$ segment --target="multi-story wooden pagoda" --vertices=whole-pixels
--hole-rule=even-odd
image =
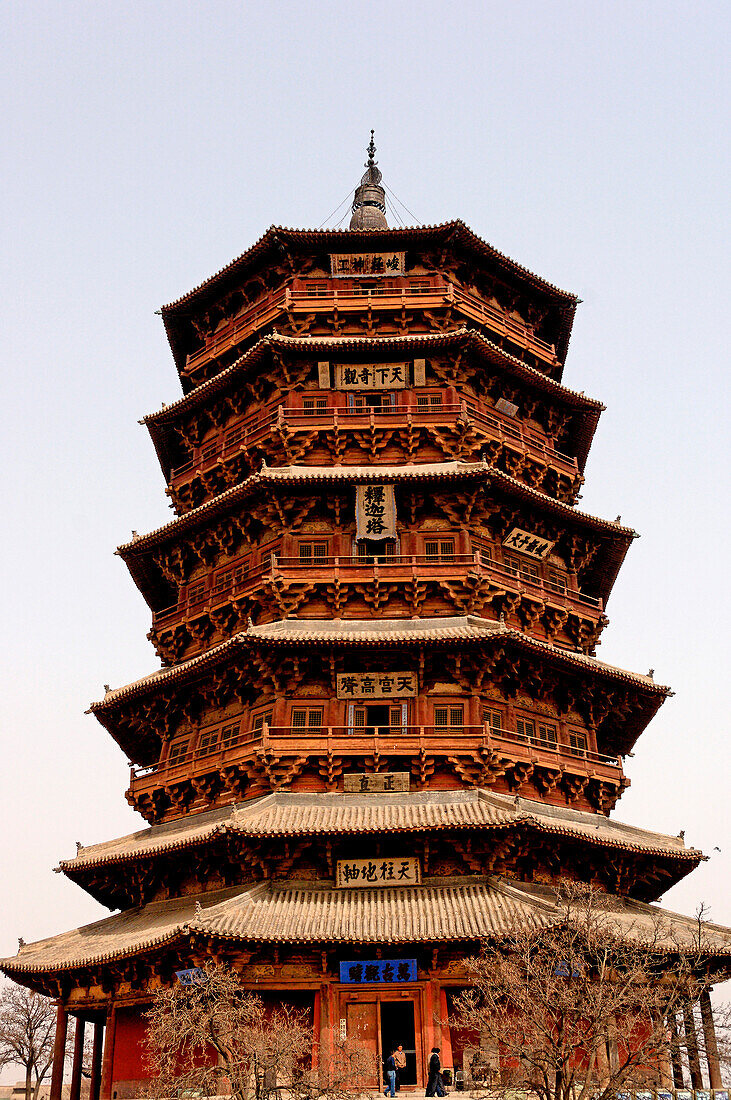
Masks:
[[[265,997],[289,999],[310,1009],[316,1036],[315,1058],[327,1058],[333,1032],[358,1027],[377,1050],[400,1041],[409,1053],[405,1083],[423,1084],[428,1051],[436,1041],[446,1065],[461,1066],[467,1041],[448,1025],[453,995],[465,985],[464,956],[515,923],[555,920],[557,880],[582,880],[620,897],[627,921],[650,920],[650,903],[704,858],[680,839],[621,824],[608,816],[628,784],[622,762],[669,691],[652,679],[596,660],[608,597],[635,532],[576,509],[584,465],[602,405],[560,381],[577,300],[485,244],[460,221],[406,230],[387,227],[383,186],[372,143],[348,231],[270,230],[238,259],[162,312],[184,396],[145,418],[178,518],[118,549],[153,614],[150,638],[163,666],[140,681],[109,691],[90,709],[132,762],[128,799],[148,825],[128,837],[78,849],[59,869],[116,914],[86,927],[21,948],[1,965],[12,978],[58,997],[60,1045],[69,1013],[95,1027],[93,1099],[138,1096],[148,1073],[139,1043],[152,990],[210,958],[232,964]],[[718,958],[731,954],[731,933],[713,927],[713,950]],[[674,917],[675,935],[692,935],[691,923]]]

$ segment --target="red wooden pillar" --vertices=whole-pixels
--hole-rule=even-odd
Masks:
[[[51,1086],[48,1100],[61,1100],[62,1092],[67,1031],[68,1015],[63,1005],[59,1003],[57,1007],[57,1015],[55,1035]]]
[[[439,999],[442,1037],[442,1065],[447,1065],[454,1068],[453,1053],[451,1039],[451,1031],[448,1012],[447,994],[445,988],[440,988]]]
[[[102,1050],[104,1031],[104,1021],[97,1019],[94,1023],[92,1058],[91,1072],[89,1092],[89,1100],[99,1100],[101,1072]]]
[[[85,1020],[82,1016],[76,1018],[75,1036],[70,1094],[69,1100],[80,1100],[84,1045]]]
[[[670,1051],[673,1079],[673,1084],[676,1089],[685,1087],[685,1083],[682,1059],[681,1060],[680,1042],[677,1021],[675,1014],[671,1014],[668,1018],[668,1022],[670,1034]]]
[[[709,991],[705,989],[700,998],[700,1005],[710,1088],[715,1089],[722,1089],[719,1055],[714,1023],[712,1006]]]
[[[321,1031],[322,1005],[322,998],[321,991],[317,990],[314,995],[313,1016],[313,1034],[312,1067],[313,1071],[317,1070],[320,1062]]]
[[[703,1085],[699,1053],[693,1013],[693,1006],[690,1002],[683,1007],[683,1015],[687,1054],[691,1079],[691,1088],[700,1089]]]
[[[110,1005],[107,1010],[104,1047],[101,1075],[101,1080],[99,1100],[111,1100],[116,1020],[116,1010],[114,1005]]]

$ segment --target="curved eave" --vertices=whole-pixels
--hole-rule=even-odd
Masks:
[[[235,362],[175,402],[144,417],[142,421],[148,429],[164,474],[168,476],[173,461],[169,441],[175,424],[195,410],[204,406],[216,395],[232,387],[238,378],[252,371],[264,361],[273,347],[303,357],[312,357],[314,350],[356,356],[360,353],[394,351],[401,354],[405,349],[423,351],[470,347],[485,361],[506,371],[573,410],[579,422],[572,436],[579,468],[582,472],[600,416],[605,407],[601,402],[569,388],[506,352],[480,333],[465,326],[448,333],[377,337],[314,337],[306,339],[271,334],[260,340]]]
[[[555,340],[558,357],[563,362],[567,351],[578,297],[551,284],[488,244],[459,219],[439,225],[397,229],[357,231],[341,230],[302,230],[273,226],[249,249],[185,295],[162,307],[161,312],[174,359],[179,370],[185,366],[185,353],[181,346],[182,327],[180,321],[189,316],[195,306],[209,299],[222,290],[233,277],[240,277],[250,268],[288,255],[288,248],[336,250],[353,246],[358,249],[386,247],[390,242],[401,250],[416,245],[427,245],[433,242],[456,243],[478,258],[492,262],[508,276],[540,294],[553,304],[560,316]]]
[[[125,562],[136,585],[150,606],[155,607],[160,597],[161,578],[151,558],[152,552],[222,516],[260,490],[269,491],[277,486],[329,485],[335,483],[362,484],[377,481],[387,481],[396,484],[418,481],[485,481],[493,484],[507,494],[581,529],[593,532],[603,541],[603,550],[591,571],[591,583],[603,600],[607,600],[630,545],[637,535],[631,528],[580,511],[530,487],[500,470],[483,463],[444,462],[396,466],[356,466],[328,467],[306,466],[268,467],[161,527],[118,547],[117,553]]]
[[[141,861],[151,865],[163,864],[182,853],[238,841],[243,849],[248,840],[265,841],[269,844],[304,837],[315,839],[327,836],[413,836],[422,833],[466,833],[504,835],[522,829],[532,833],[539,845],[544,837],[553,837],[567,844],[602,851],[625,852],[633,859],[650,861],[661,870],[654,887],[650,885],[643,900],[652,900],[684,877],[707,858],[701,851],[678,844],[677,838],[666,838],[662,845],[656,837],[640,842],[635,835],[641,830],[628,829],[629,836],[609,836],[593,831],[590,825],[577,826],[574,822],[542,819],[540,813],[505,808],[499,820],[471,820],[467,817],[427,819],[381,824],[354,821],[338,822],[337,827],[326,822],[320,827],[311,820],[298,825],[284,820],[279,828],[264,827],[258,822],[255,801],[253,821],[239,820],[230,806],[221,812],[214,811],[222,820],[177,838],[158,839],[153,835],[157,826],[128,838],[129,846],[120,851],[95,855],[93,846],[88,854],[79,854],[75,859],[61,861],[58,869],[102,904],[115,909],[123,892],[123,877],[128,869],[136,869]],[[605,818],[598,828],[607,831]],[[501,796],[486,796],[494,801]],[[514,801],[504,796],[505,803]]]
[[[398,889],[376,888],[337,891],[328,883],[291,883],[279,888],[265,883],[187,899],[154,904],[126,912],[46,940],[23,946],[17,956],[0,960],[0,970],[24,984],[48,989],[62,976],[76,973],[82,978],[125,959],[168,951],[177,938],[191,937],[201,945],[213,943],[247,944],[278,943],[326,946],[455,943],[501,942],[518,928],[548,929],[571,922],[571,916],[555,890],[504,878],[472,876],[453,883],[436,879],[417,887]],[[598,899],[613,927],[613,934],[648,949],[660,959],[690,950],[697,959],[697,921],[635,900],[608,896]],[[699,961],[703,967],[715,962],[718,972],[726,971],[731,953],[731,929],[715,924],[706,925]]]
[[[237,650],[257,647],[296,648],[303,645],[309,648],[380,648],[418,646],[440,646],[445,647],[481,644],[510,644],[523,651],[541,656],[563,669],[632,688],[645,699],[648,722],[671,690],[648,677],[609,665],[581,653],[565,650],[534,638],[514,628],[472,616],[438,619],[404,620],[343,620],[339,625],[331,620],[281,620],[248,629],[196,656],[169,668],[161,669],[124,687],[108,691],[103,700],[92,703],[89,709],[110,731],[118,742],[125,747],[114,729],[114,714],[130,702],[169,687],[178,687],[196,680],[204,673],[227,661]]]

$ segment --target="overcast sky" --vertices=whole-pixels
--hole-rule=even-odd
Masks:
[[[51,867],[75,849],[143,826],[123,800],[129,776],[124,757],[85,709],[107,683],[118,686],[156,668],[146,608],[113,548],[171,518],[155,453],[138,419],[180,395],[157,307],[187,291],[251,245],[270,224],[316,228],[351,191],[363,170],[368,132],[374,126],[383,180],[424,224],[460,218],[501,251],[581,298],[564,382],[605,402],[580,507],[640,530],[615,588],[599,657],[670,684],[676,692],[641,739],[627,769],[633,783],[615,813],[623,820],[685,837],[712,859],[665,896],[665,903],[690,914],[703,899],[716,920],[731,923],[728,718],[728,236],[728,8],[720,3],[463,2],[338,3],[6,2],[0,6],[3,181],[2,341],[4,650],[0,699],[3,741],[0,955],[15,953],[17,935],[32,940],[98,918],[105,911]]]

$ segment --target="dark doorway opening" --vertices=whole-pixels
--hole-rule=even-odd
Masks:
[[[366,708],[366,722],[368,735],[387,734],[390,722],[390,709],[388,705],[368,705]]]
[[[416,1062],[415,1017],[413,1000],[403,1000],[395,1001],[381,1001],[381,1047],[384,1061],[401,1044],[406,1055],[406,1068],[399,1074],[399,1084],[408,1086],[417,1084]]]

